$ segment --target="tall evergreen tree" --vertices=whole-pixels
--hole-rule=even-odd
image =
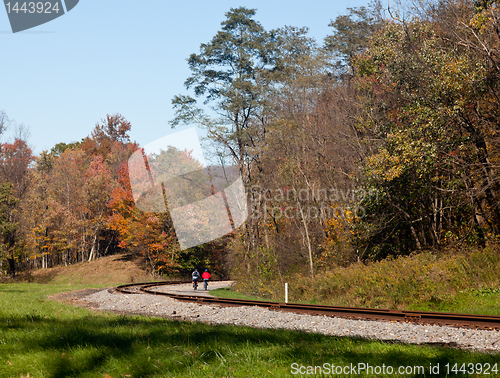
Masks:
[[[264,30],[260,23],[254,20],[255,10],[241,7],[231,9],[226,15],[226,20],[221,23],[222,28],[209,43],[201,45],[199,54],[192,54],[187,61],[192,74],[185,82],[186,88],[194,90],[195,96],[199,98],[216,113],[215,117],[209,116],[197,105],[197,101],[189,96],[180,95],[175,97],[172,102],[176,111],[176,118],[170,123],[174,127],[181,123],[195,123],[207,129],[210,137],[223,146],[243,174],[244,180],[250,177],[250,164],[252,160],[250,149],[256,147],[265,134],[267,102],[264,95],[265,83],[265,75],[274,68],[273,34]]]
[[[370,39],[385,23],[381,4],[379,0],[375,0],[370,3],[368,7],[348,8],[348,14],[339,16],[328,25],[333,28],[333,33],[325,38],[325,49],[334,55],[334,66],[341,76],[346,75],[350,77],[354,75],[355,66],[353,64],[354,57],[368,48]]]

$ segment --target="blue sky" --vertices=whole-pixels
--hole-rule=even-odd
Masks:
[[[256,18],[267,30],[288,25],[309,27],[311,36],[320,41],[332,31],[328,26],[330,20],[346,12],[346,8],[366,5],[368,1],[308,1],[254,0],[229,1],[223,0],[182,2],[162,0],[139,1],[125,0],[80,0],[79,4],[69,13],[48,23],[21,33],[12,34],[5,9],[0,9],[0,43],[1,47],[0,72],[0,110],[4,110],[10,118],[29,127],[31,135],[29,141],[36,153],[49,149],[57,143],[77,141],[90,134],[96,123],[108,114],[121,113],[132,123],[131,138],[144,145],[171,132],[167,122],[174,116],[170,101],[174,95],[186,93],[183,84],[190,73],[185,59],[191,54],[199,52],[199,44],[209,42],[219,29],[228,9],[243,6],[257,9]]]

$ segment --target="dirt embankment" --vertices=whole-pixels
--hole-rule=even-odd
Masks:
[[[140,265],[140,261],[129,255],[114,255],[100,258],[90,262],[80,263],[68,266],[59,266],[52,268],[35,270],[31,272],[31,282],[62,284],[89,285],[108,285],[112,286],[120,284],[149,281],[152,279],[151,275],[147,275]]]

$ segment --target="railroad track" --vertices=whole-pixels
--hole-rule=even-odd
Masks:
[[[431,312],[396,310],[363,308],[287,303],[268,301],[245,300],[180,294],[156,291],[151,289],[160,286],[191,283],[178,281],[155,282],[123,285],[116,287],[116,291],[126,294],[146,294],[167,296],[181,301],[194,302],[204,304],[215,304],[223,306],[256,306],[266,308],[272,311],[283,311],[304,314],[367,320],[407,322],[423,324],[442,325],[480,329],[495,329],[500,330],[500,316]]]

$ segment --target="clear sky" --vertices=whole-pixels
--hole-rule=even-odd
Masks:
[[[183,84],[189,74],[186,59],[191,53],[198,53],[200,44],[209,42],[221,26],[229,9],[241,6],[258,9],[255,17],[267,30],[287,25],[310,28],[310,36],[321,42],[332,31],[328,26],[331,19],[345,13],[347,7],[357,7],[368,4],[368,0],[326,1],[239,0],[184,1],[156,0],[80,0],[79,4],[65,15],[45,24],[24,32],[12,34],[4,6],[0,8],[0,108],[12,119],[29,127],[31,134],[29,142],[36,153],[49,149],[57,143],[78,141],[90,134],[96,123],[108,114],[121,113],[132,123],[131,138],[144,145],[171,132],[167,122],[175,116],[170,103],[174,95],[186,93]]]

